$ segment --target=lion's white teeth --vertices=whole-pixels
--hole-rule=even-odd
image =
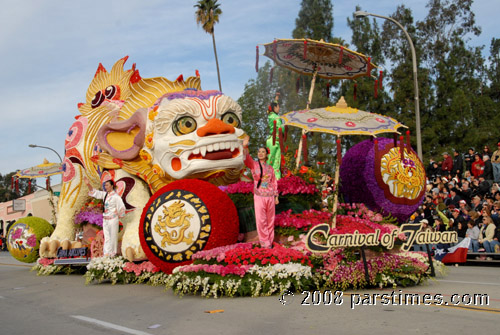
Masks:
[[[214,148],[212,144],[208,144],[210,145],[207,145],[207,151],[209,152],[213,152]]]
[[[195,148],[193,151],[193,154],[196,155],[200,153],[200,149],[199,148]]]
[[[235,142],[231,142],[230,145],[231,152],[233,152],[237,144]]]
[[[230,149],[231,147],[231,143],[229,142],[225,142],[225,149]]]
[[[200,150],[202,157],[205,157],[207,151],[207,147],[206,146],[202,146],[201,148],[200,146]]]
[[[213,147],[214,151],[219,151],[220,150],[220,146],[219,143],[214,143]]]

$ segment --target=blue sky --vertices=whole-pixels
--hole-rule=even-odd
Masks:
[[[128,66],[135,62],[143,78],[162,76],[174,81],[180,73],[186,77],[194,74],[196,69],[200,71],[203,89],[218,89],[211,37],[195,24],[193,5],[196,0],[109,0],[105,1],[83,0],[66,1],[62,0],[0,0],[0,49],[2,68],[0,87],[0,173],[4,174],[41,163],[45,157],[51,161],[59,161],[55,154],[44,149],[27,147],[31,143],[52,147],[63,155],[66,132],[78,113],[77,103],[84,101],[87,88],[100,62],[108,69],[120,58],[129,54]],[[241,95],[248,80],[255,77],[255,48],[257,44],[270,42],[275,38],[290,38],[300,6],[301,0],[221,0],[222,15],[215,31],[224,93],[236,99]],[[334,35],[350,42],[350,32],[345,21],[359,4],[366,11],[389,16],[402,1],[378,0],[334,1]],[[483,29],[482,35],[470,42],[474,45],[486,45],[486,51],[492,37],[500,37],[496,32],[497,14],[500,10],[500,1],[480,0],[473,5],[477,22]],[[412,9],[415,19],[423,19],[427,11],[425,7],[427,0],[405,0],[405,4]]]

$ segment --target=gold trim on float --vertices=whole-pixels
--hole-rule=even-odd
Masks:
[[[181,145],[189,146],[193,146],[196,145],[196,142],[192,140],[184,140],[177,142],[168,144],[171,146],[171,147]]]

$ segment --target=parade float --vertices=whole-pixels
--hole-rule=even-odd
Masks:
[[[407,143],[370,139],[366,145],[370,153],[359,166],[349,162],[350,155],[360,155],[356,147],[346,152],[344,164],[336,172],[342,176],[343,191],[350,204],[338,203],[339,187],[336,181],[334,209],[321,211],[321,187],[318,174],[304,165],[283,175],[279,182],[280,203],[275,222],[277,236],[273,249],[262,248],[251,240],[253,190],[251,181],[245,181],[242,140],[246,135],[241,128],[242,110],[234,100],[219,91],[201,91],[199,75],[185,79],[181,75],[174,82],[162,77],[143,79],[134,65],[128,70],[124,70],[126,57],[117,62],[109,72],[100,64],[87,92],[85,102],[78,105],[80,113],[66,136],[62,184],[56,228],[49,236],[37,235],[40,257],[33,269],[42,275],[68,272],[76,268],[84,269],[87,283],[146,283],[165,286],[180,294],[200,294],[204,296],[263,296],[290,290],[341,289],[420,284],[430,275],[432,264],[436,270],[442,269],[442,263],[431,260],[427,254],[408,252],[419,233],[419,227],[402,224],[422,200],[425,176],[421,162]],[[105,181],[113,179],[127,209],[125,217],[120,220],[121,230],[119,239],[121,255],[111,258],[102,256],[102,235],[99,224],[101,205],[89,197],[83,178],[88,178],[94,188],[100,189]],[[370,198],[355,197],[368,189],[348,186],[361,177],[341,170],[360,169],[364,183],[377,188]],[[371,119],[377,127],[389,123],[388,118],[374,114]],[[286,136],[274,130],[273,135],[284,150]],[[321,119],[306,117],[306,127],[319,124]],[[370,71],[370,61],[365,59],[363,72]],[[341,103],[338,107],[347,116],[350,110]],[[392,132],[396,134],[399,123],[391,121]],[[321,50],[310,42],[308,52]],[[345,53],[345,62],[352,60],[345,49],[338,49]],[[352,121],[344,121],[344,126],[352,130]]]

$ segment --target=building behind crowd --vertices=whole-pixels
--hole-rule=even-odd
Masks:
[[[49,201],[49,191],[42,189],[35,192],[17,199],[15,200],[26,200],[25,211],[14,211],[13,204],[13,200],[0,203],[0,235],[6,235],[10,224],[13,223],[20,218],[28,216],[34,216],[43,218],[52,224],[55,224],[52,213],[52,207]],[[52,187],[53,191],[58,195],[61,189],[61,183]],[[54,196],[53,198],[54,204],[57,210],[58,196]]]

